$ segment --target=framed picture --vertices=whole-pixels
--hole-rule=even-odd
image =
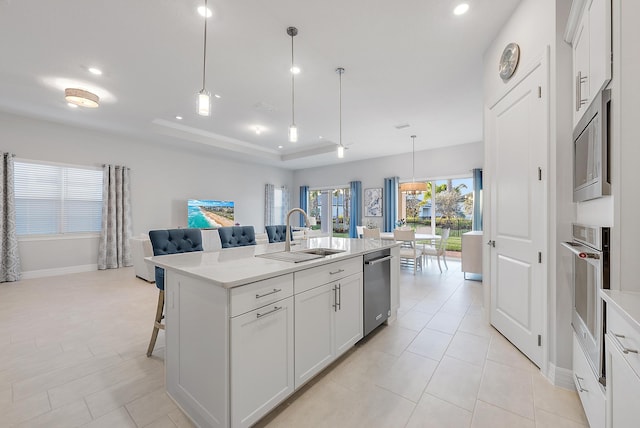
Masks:
[[[364,190],[364,217],[382,217],[383,207],[382,202],[383,204],[382,196],[383,188],[372,188]]]

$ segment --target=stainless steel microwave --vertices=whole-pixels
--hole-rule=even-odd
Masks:
[[[575,128],[573,135],[573,202],[579,202],[594,199],[610,194],[611,190],[610,175],[610,161],[609,150],[611,91],[607,89],[599,92],[592,102]]]

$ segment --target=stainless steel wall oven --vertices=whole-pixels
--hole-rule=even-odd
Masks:
[[[573,255],[573,299],[572,326],[583,349],[594,373],[601,384],[605,386],[604,349],[604,316],[602,304],[599,294],[599,289],[609,289],[610,265],[609,261],[610,231],[609,227],[598,227],[573,224],[572,229],[573,241],[561,244],[571,251]]]

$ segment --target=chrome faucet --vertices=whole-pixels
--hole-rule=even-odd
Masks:
[[[299,212],[300,214],[304,215],[305,221],[305,226],[310,228],[310,221],[308,216],[306,212],[300,208],[292,208],[286,215],[286,227],[285,231],[286,235],[285,246],[285,251],[290,253],[291,242],[290,219],[291,214],[295,212]]]

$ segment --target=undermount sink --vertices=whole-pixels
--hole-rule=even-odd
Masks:
[[[256,255],[258,257],[267,258],[282,261],[297,263],[316,259],[343,252],[345,250],[338,250],[327,248],[315,248],[290,252],[284,251],[264,254]]]
[[[319,255],[323,257],[343,252],[346,250],[342,250],[327,248],[314,248],[312,249],[301,250],[297,252]]]

